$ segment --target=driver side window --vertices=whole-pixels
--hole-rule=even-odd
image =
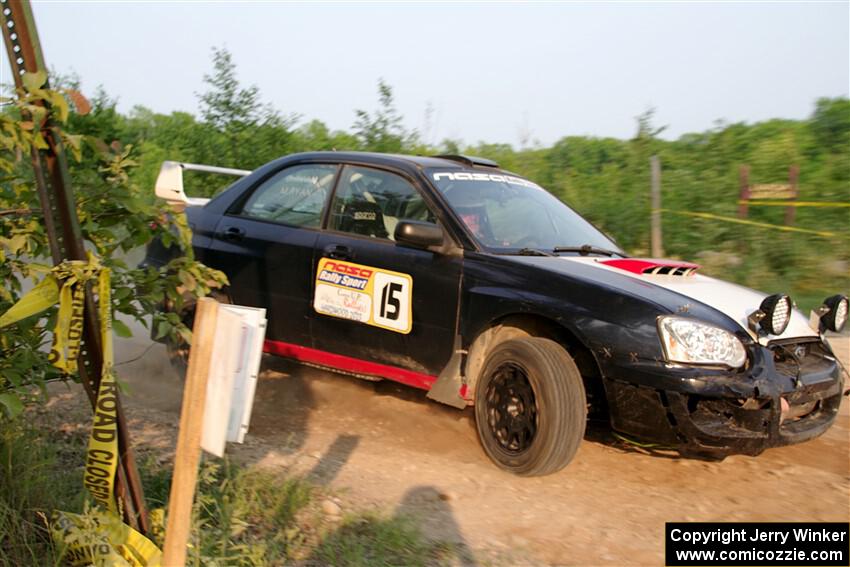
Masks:
[[[400,220],[412,220],[436,222],[436,218],[428,208],[419,192],[407,181],[398,175],[384,171],[361,167],[345,166],[331,205],[328,229],[393,240],[395,228]]]

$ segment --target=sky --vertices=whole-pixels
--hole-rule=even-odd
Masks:
[[[753,122],[777,117],[798,119],[810,116],[817,98],[847,96],[850,86],[850,3],[698,3],[694,2],[421,4],[361,3],[65,2],[33,1],[33,10],[47,65],[61,73],[77,73],[89,95],[101,84],[124,112],[139,104],[165,114],[177,110],[198,114],[197,93],[204,91],[203,75],[211,70],[211,47],[226,47],[232,54],[241,83],[258,85],[263,99],[285,114],[297,113],[303,121],[320,119],[333,129],[350,129],[356,109],[373,110],[377,105],[377,83],[380,77],[392,86],[398,108],[408,128],[417,129],[426,144],[449,138],[472,143],[551,144],[566,135],[632,137],[638,115],[654,106],[657,126],[668,126],[661,137],[670,138],[715,127],[718,120]],[[0,47],[0,82],[12,82],[5,51]]]

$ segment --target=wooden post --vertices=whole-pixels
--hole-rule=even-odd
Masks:
[[[218,302],[210,298],[203,298],[198,301],[193,328],[193,336],[184,388],[173,475],[170,492],[162,564],[171,567],[181,567],[185,565],[188,540],[191,526],[192,508],[196,485],[201,448],[200,444],[208,376],[210,371],[218,309]]]
[[[651,169],[651,254],[653,258],[661,258],[664,256],[662,240],[661,213],[661,171],[659,159],[657,155],[653,155],[650,159]]]
[[[748,217],[748,201],[750,197],[749,173],[750,169],[748,165],[741,165],[739,170],[740,188],[739,194],[738,217],[743,219]]]
[[[797,198],[799,194],[798,190],[799,172],[799,165],[792,165],[789,169],[789,183],[791,194],[789,198],[789,202],[793,203]],[[796,211],[796,207],[794,205],[786,207],[784,223],[787,226],[791,226],[794,224]]]

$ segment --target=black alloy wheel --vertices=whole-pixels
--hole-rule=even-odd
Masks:
[[[537,432],[537,406],[534,392],[528,379],[526,371],[515,363],[508,362],[498,367],[489,381],[486,396],[488,425],[492,434],[504,450],[511,453],[521,453],[529,448]]]

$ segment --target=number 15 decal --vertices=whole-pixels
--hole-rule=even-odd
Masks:
[[[384,272],[375,272],[374,277],[375,300],[373,304],[373,320],[375,325],[405,333],[409,333],[411,326],[411,306],[412,282],[409,276],[396,275]]]
[[[412,293],[413,281],[410,275],[406,274],[329,258],[321,258],[317,268],[313,305],[316,313],[349,320],[405,334],[412,330]]]
[[[382,293],[382,304],[380,316],[393,320],[398,320],[400,312],[400,302],[396,295],[398,293],[402,291],[403,287],[399,282],[385,284]],[[387,305],[391,306],[391,311],[389,315],[387,315]]]

